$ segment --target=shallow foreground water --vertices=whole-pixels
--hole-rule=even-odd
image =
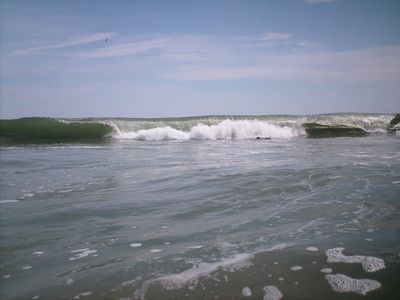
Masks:
[[[359,138],[310,139],[300,136],[284,139],[260,140],[200,140],[160,141],[118,140],[104,144],[3,147],[0,151],[1,173],[1,264],[0,295],[2,299],[264,299],[279,299],[279,292],[286,299],[400,299],[398,280],[400,273],[400,140],[398,136],[373,135]],[[345,248],[335,263],[329,260],[326,251],[339,247]],[[335,277],[348,284],[343,286],[332,281]],[[370,279],[363,283],[355,279]]]

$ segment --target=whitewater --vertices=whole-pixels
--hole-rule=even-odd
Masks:
[[[280,139],[286,139],[305,135],[304,128],[301,126],[305,123],[317,123],[325,125],[342,125],[360,128],[372,133],[384,133],[388,124],[394,115],[386,114],[329,114],[327,115],[295,116],[215,116],[160,119],[97,119],[95,120],[110,125],[114,128],[114,132],[113,137],[117,139],[128,139],[153,141],[166,140],[220,140],[253,139],[259,137],[268,137]]]

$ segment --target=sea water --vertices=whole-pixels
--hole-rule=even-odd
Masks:
[[[369,129],[374,133],[366,137],[309,139],[298,126],[299,118],[275,121],[260,120],[217,120],[210,123],[200,123],[191,119],[180,122],[114,120],[113,125],[117,128],[112,139],[104,143],[3,146],[0,151],[1,268],[0,295],[2,299],[280,299],[394,299],[399,296],[400,254],[400,137],[377,133],[385,126],[373,124]],[[272,140],[255,140],[255,135],[270,136]],[[367,125],[378,120],[372,115]],[[384,116],[385,123],[391,116]]]

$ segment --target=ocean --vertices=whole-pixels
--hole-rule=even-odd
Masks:
[[[1,262],[0,299],[296,299],[400,299],[400,166],[400,135],[385,133],[393,114],[333,114],[307,116],[217,116],[164,119],[58,119],[56,124],[87,123],[105,124],[113,129],[101,140],[82,139],[63,142],[40,138],[40,142],[6,143],[0,147],[0,252]],[[344,125],[361,128],[367,132],[366,136],[344,136],[332,138],[309,138],[302,125],[308,122],[335,126]]]

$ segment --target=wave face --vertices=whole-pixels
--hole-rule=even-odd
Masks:
[[[112,132],[113,128],[109,125],[92,122],[71,122],[63,120],[59,120],[48,118],[43,118],[33,117],[31,118],[24,118],[13,120],[0,120],[0,144],[40,144],[74,142],[94,142],[103,140],[104,137]]]
[[[371,133],[383,133],[393,117],[393,115],[383,114],[331,114],[327,115],[295,116],[221,116],[155,119],[96,119],[96,121],[105,123],[113,127],[114,131],[113,137],[117,139],[125,139],[155,141],[166,140],[234,140],[253,139],[257,137],[270,137],[274,139],[286,139],[300,136],[306,134],[301,124],[308,123],[316,123],[326,125],[345,125],[351,127],[357,127]]]

